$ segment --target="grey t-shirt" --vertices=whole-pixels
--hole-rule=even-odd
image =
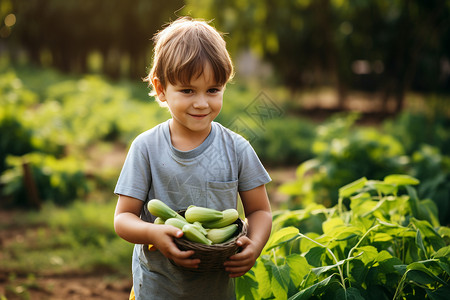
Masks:
[[[173,147],[170,140],[169,120],[139,135],[132,143],[114,192],[141,200],[146,204],[149,200],[156,198],[163,201],[174,210],[186,209],[190,204],[222,210],[229,208],[236,208],[238,192],[250,190],[271,181],[270,177],[247,140],[216,122],[212,122],[212,129],[209,135],[201,145],[191,151],[181,151]],[[203,274],[184,271],[174,265],[158,251],[148,251],[144,245],[136,245],[133,255],[133,281],[136,299],[207,299],[235,299],[234,281],[228,278],[228,274],[224,272],[207,273]],[[151,223],[155,219],[144,206],[140,218]]]

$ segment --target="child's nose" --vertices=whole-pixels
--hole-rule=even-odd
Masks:
[[[207,108],[208,106],[208,100],[206,96],[204,95],[199,95],[195,100],[193,105],[194,107],[195,108],[200,109]]]

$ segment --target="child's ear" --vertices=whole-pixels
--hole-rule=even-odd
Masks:
[[[166,101],[165,94],[165,90],[160,80],[156,77],[155,76],[152,80],[152,84],[159,100],[162,102]]]

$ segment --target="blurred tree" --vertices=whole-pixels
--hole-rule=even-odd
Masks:
[[[388,100],[395,99],[395,111],[402,109],[405,92],[412,89],[430,92],[450,92],[450,1],[434,0],[403,1],[399,0],[262,0],[169,0],[164,2],[144,0],[26,0],[3,0],[0,9],[2,20],[8,10],[18,18],[14,26],[0,28],[0,43],[7,41],[10,47],[15,46],[14,54],[24,50],[33,62],[46,62],[63,70],[82,72],[86,71],[88,56],[94,52],[101,53],[103,72],[115,78],[123,74],[124,64],[128,64],[125,70],[134,78],[144,76],[152,44],[149,40],[158,29],[172,18],[185,14],[210,20],[222,32],[229,33],[226,37],[231,54],[237,55],[239,51],[248,49],[272,65],[281,83],[294,91],[308,87],[331,85],[337,88],[341,109],[344,105],[348,89],[360,89],[379,92],[384,101],[384,111],[388,110]]]
[[[248,47],[256,54],[270,62],[284,84],[294,90],[323,85],[334,85],[338,93],[340,106],[343,108],[348,88],[353,88],[374,91],[381,91],[384,102],[384,111],[387,112],[387,103],[392,97],[396,102],[395,111],[401,111],[405,92],[410,89],[421,89],[430,92],[449,92],[449,72],[450,1],[432,0],[428,1],[376,0],[315,0],[266,0],[262,1],[252,0],[188,0],[184,11],[194,16],[212,19],[226,32],[230,33],[229,41],[232,49]]]
[[[17,17],[17,22],[9,39],[10,43],[20,46],[28,55],[32,62],[40,64],[43,56],[48,55],[50,64],[64,71],[79,72],[86,72],[88,57],[93,52],[101,52],[103,72],[114,78],[120,77],[123,60],[128,58],[129,64],[129,74],[133,77],[144,77],[152,44],[150,40],[156,31],[160,29],[161,25],[169,21],[171,17],[175,18],[174,12],[183,5],[183,1],[179,0],[158,1],[136,0],[67,0],[63,1],[55,0],[32,0],[26,1],[12,0],[12,11]]]

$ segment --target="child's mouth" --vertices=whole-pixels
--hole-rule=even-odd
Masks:
[[[190,114],[193,118],[200,119],[201,119],[207,116],[209,114]]]

